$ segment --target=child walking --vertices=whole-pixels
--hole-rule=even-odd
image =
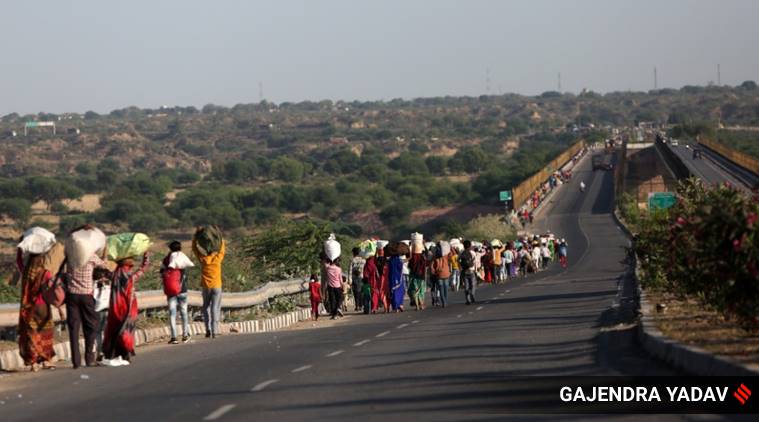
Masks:
[[[318,321],[319,311],[319,306],[321,302],[321,285],[318,278],[316,274],[312,274],[310,278],[309,285],[310,297],[312,320],[314,321]]]

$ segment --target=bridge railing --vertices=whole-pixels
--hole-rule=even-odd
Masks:
[[[686,179],[691,176],[691,172],[679,157],[672,151],[668,145],[661,141],[655,141],[655,147],[661,154],[666,164],[678,180],[682,179]]]
[[[730,161],[756,174],[759,174],[759,161],[755,158],[731,148],[721,143],[703,138],[699,138],[698,143],[721,155]]]
[[[529,199],[530,195],[542,185],[553,173],[561,168],[572,159],[572,157],[585,147],[585,141],[579,141],[571,146],[563,152],[542,169],[512,189],[512,198],[515,209],[519,209]]]

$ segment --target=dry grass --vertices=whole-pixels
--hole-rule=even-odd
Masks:
[[[759,364],[759,333],[751,333],[742,329],[733,321],[727,320],[722,314],[705,308],[695,300],[679,298],[674,295],[660,292],[647,292],[649,301],[652,305],[665,304],[667,309],[655,314],[656,324],[663,334],[682,343],[702,348],[714,354],[720,355],[745,364]]]

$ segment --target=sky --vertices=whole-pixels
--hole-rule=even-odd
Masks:
[[[759,78],[759,0],[626,0],[465,0],[238,0],[141,0],[119,1],[41,0],[3,3],[0,30],[0,113],[108,111],[133,105],[139,107],[225,105],[259,102],[259,82],[265,99],[276,102],[311,100],[362,100],[513,93],[532,95],[557,88],[559,72],[562,91],[578,92],[585,88],[600,92],[653,89],[653,67],[658,69],[658,88],[717,83],[717,63],[721,66],[721,83],[732,85]]]

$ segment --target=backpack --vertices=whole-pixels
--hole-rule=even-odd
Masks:
[[[474,257],[472,251],[466,250],[459,256],[459,261],[462,271],[466,271],[471,269],[475,266]]]
[[[163,263],[165,268],[161,270],[161,274],[163,285],[164,294],[168,297],[174,297],[181,293],[182,287],[182,282],[183,270],[175,268],[168,268],[170,255],[163,260]]]

